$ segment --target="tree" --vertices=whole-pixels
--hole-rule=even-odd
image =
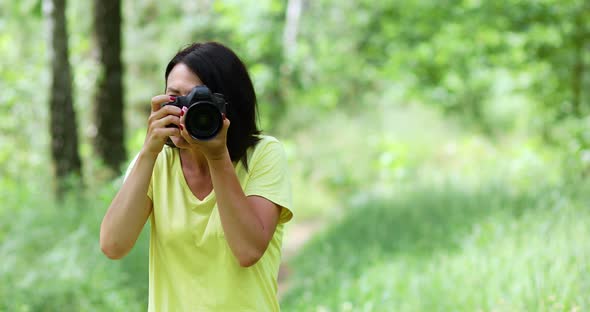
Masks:
[[[123,110],[124,112],[124,97],[122,80],[123,74],[123,67],[121,59],[121,0],[94,0],[94,29],[101,72],[98,77],[97,87],[94,97],[94,115],[97,131],[94,140],[94,146],[98,155],[113,172],[120,173],[121,165],[126,160],[126,154],[124,141],[125,133]]]
[[[51,149],[57,183],[57,194],[60,198],[70,185],[67,181],[70,175],[81,176],[81,161],[78,150],[78,141],[76,117],[73,105],[72,92],[72,81],[69,60],[66,21],[65,14],[66,0],[44,0],[44,11],[48,21],[50,40],[49,54],[51,66],[51,81],[49,105],[50,117]]]
[[[279,78],[277,89],[277,98],[281,99],[275,105],[273,112],[272,120],[279,120],[280,116],[285,114],[287,104],[288,90],[292,88],[290,84],[293,79],[295,65],[297,61],[297,38],[299,30],[301,17],[304,5],[304,0],[288,0],[286,4],[284,26],[282,41],[282,59],[279,65],[275,65],[279,70],[278,74]]]

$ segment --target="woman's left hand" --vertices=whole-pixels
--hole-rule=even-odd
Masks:
[[[228,155],[228,151],[226,143],[227,141],[227,132],[230,125],[230,120],[223,115],[223,123],[222,128],[216,136],[207,140],[199,140],[192,137],[186,129],[185,120],[187,108],[185,106],[181,115],[180,125],[181,135],[188,144],[190,149],[195,149],[203,153],[208,160],[219,160]]]

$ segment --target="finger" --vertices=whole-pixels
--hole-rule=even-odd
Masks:
[[[149,119],[150,122],[155,122],[169,115],[173,115],[179,117],[181,114],[181,109],[175,106],[169,105],[163,107],[157,111],[152,113]]]
[[[229,119],[228,118],[224,116],[222,128],[220,132],[226,134],[231,123]]]
[[[161,107],[161,105],[165,103],[174,101],[174,99],[175,97],[167,95],[157,95],[152,98],[151,103],[152,112],[154,112],[158,111]]]
[[[183,107],[180,116],[180,123],[179,127],[181,131],[181,134],[183,137],[187,142],[192,142],[194,139],[192,137],[188,132],[186,128],[186,113],[188,110],[188,108],[187,107]]]
[[[154,131],[154,135],[159,138],[162,139],[166,139],[171,136],[176,136],[180,135],[180,130],[177,128],[159,128],[155,130]]]
[[[184,123],[184,119],[182,119],[180,125],[179,124],[180,132],[181,136],[189,143],[194,143],[195,139],[189,134]],[[184,115],[183,117],[180,118],[184,118]]]
[[[180,125],[180,119],[178,116],[172,115],[168,115],[156,121],[152,124],[152,128],[162,128],[172,124],[178,126]]]
[[[187,110],[188,112],[188,108],[186,107],[182,107],[180,114],[180,124],[183,126],[185,126],[185,121],[186,115],[185,117]]]

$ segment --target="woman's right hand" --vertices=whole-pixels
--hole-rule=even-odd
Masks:
[[[175,97],[167,95],[157,95],[151,99],[151,113],[148,120],[148,128],[143,148],[143,152],[156,156],[160,153],[165,143],[170,136],[180,136],[180,129],[173,127],[165,127],[168,125],[173,124],[178,127],[180,125],[181,109],[175,106],[169,105],[161,107],[162,104],[173,101]]]

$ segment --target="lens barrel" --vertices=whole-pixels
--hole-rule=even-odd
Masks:
[[[187,130],[192,137],[199,140],[207,140],[216,136],[222,128],[223,124],[222,112],[220,110],[214,103],[207,101],[201,101],[190,106],[186,112],[185,123]]]

